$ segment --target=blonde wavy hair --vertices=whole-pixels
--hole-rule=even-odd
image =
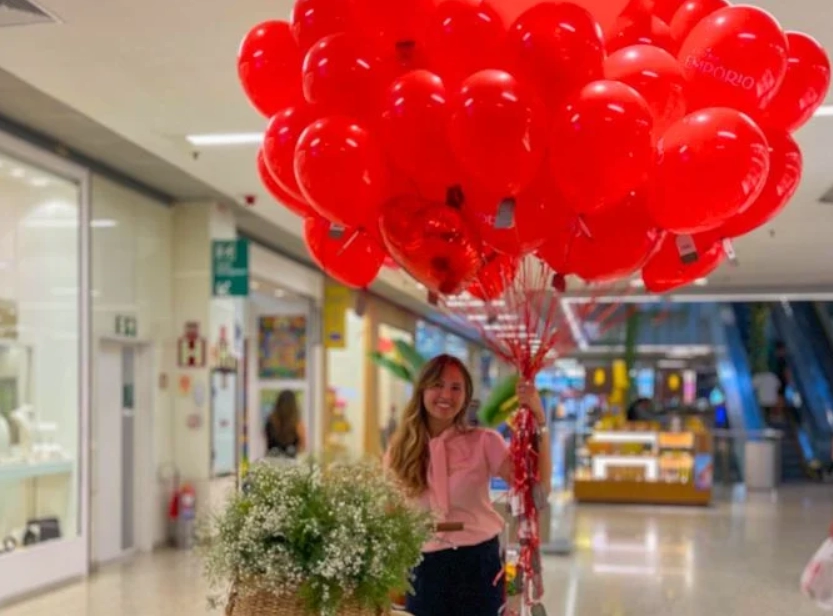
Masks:
[[[465,396],[462,408],[454,419],[454,427],[463,431],[470,429],[465,418],[473,397],[473,381],[470,373],[462,361],[455,357],[444,354],[436,357],[427,362],[421,371],[414,388],[412,396],[404,410],[402,419],[392,439],[387,456],[387,466],[408,494],[413,497],[421,495],[428,487],[427,476],[430,436],[428,431],[427,412],[423,402],[424,392],[438,383],[445,368],[451,366],[457,367],[463,376],[465,388]]]

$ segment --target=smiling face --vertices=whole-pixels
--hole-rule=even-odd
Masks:
[[[464,411],[470,396],[470,388],[466,376],[459,366],[451,363],[444,366],[438,378],[427,385],[423,392],[423,405],[427,414],[429,428],[432,433],[437,433],[452,425],[457,417]]]

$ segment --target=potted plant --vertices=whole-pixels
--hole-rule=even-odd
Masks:
[[[377,465],[366,463],[339,463],[326,467],[313,463],[295,465],[266,460],[252,466],[241,491],[233,496],[202,532],[208,580],[227,594],[226,613],[232,616],[375,616],[389,611],[391,594],[410,590],[410,571],[421,559],[421,547],[431,533],[429,515],[413,508]]]

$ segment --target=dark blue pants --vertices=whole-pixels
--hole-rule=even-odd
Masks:
[[[499,540],[496,538],[474,546],[463,547],[424,554],[424,560],[414,571],[414,595],[407,597],[407,611],[414,616],[497,616],[504,601],[504,579],[495,581],[502,568]]]

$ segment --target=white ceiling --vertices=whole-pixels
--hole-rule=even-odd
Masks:
[[[261,131],[265,122],[248,105],[237,83],[235,57],[239,41],[249,28],[260,20],[289,17],[291,3],[286,0],[144,0],[37,0],[63,23],[1,29],[0,34],[0,67],[153,155],[185,172],[217,193],[238,199],[249,193],[260,197],[252,211],[296,238],[300,236],[300,222],[291,214],[270,202],[255,173],[254,147],[206,149],[197,157],[184,138],[185,134]],[[826,150],[833,141],[833,118],[816,118],[797,135],[806,157],[804,182],[792,205],[770,226],[736,243],[739,265],[727,265],[711,277],[709,289],[833,288],[833,205],[818,202],[833,182]],[[833,15],[828,0],[759,0],[754,2],[775,14],[785,28],[805,31],[821,40],[828,49],[833,49]],[[6,105],[0,99],[0,114]]]

